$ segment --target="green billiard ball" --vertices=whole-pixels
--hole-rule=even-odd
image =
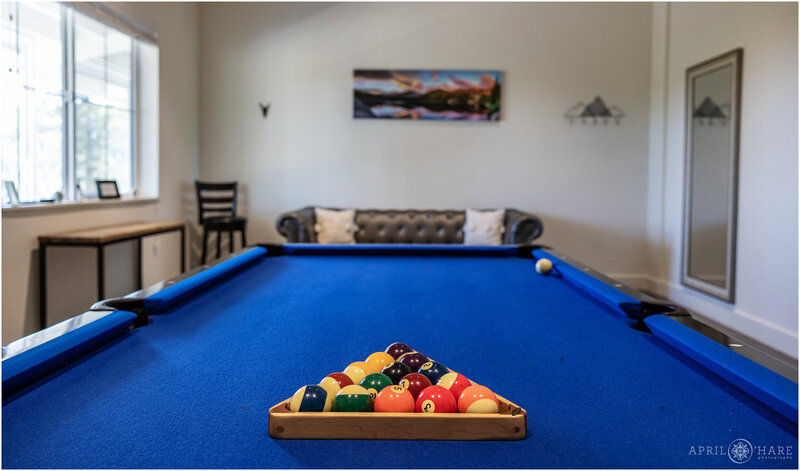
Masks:
[[[368,391],[374,401],[378,394],[385,387],[393,385],[392,380],[387,375],[380,373],[373,373],[368,375],[361,381],[360,385]]]
[[[334,412],[372,412],[374,400],[367,390],[361,386],[355,385],[343,387],[336,396],[335,401]]]

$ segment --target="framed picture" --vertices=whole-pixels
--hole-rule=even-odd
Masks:
[[[498,121],[500,117],[500,94],[503,77],[502,71],[482,70],[354,70],[354,119],[397,119],[451,121]]]
[[[16,187],[14,182],[9,180],[4,180],[4,187],[6,195],[7,195],[8,201],[11,205],[17,205],[20,203]]]
[[[97,189],[98,195],[100,199],[111,199],[120,198],[120,196],[116,180],[108,180],[104,181],[100,180],[96,180]]]

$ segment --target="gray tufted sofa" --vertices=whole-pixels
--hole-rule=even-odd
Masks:
[[[358,227],[355,237],[356,243],[449,244],[462,244],[464,238],[462,229],[466,215],[464,210],[390,210],[365,209],[356,211],[355,223]],[[312,243],[316,242],[314,207],[306,207],[301,209],[281,214],[276,222],[277,230],[286,237],[288,242]],[[503,238],[503,244],[523,244],[530,243],[541,235],[543,228],[541,220],[536,216],[513,209],[505,209],[505,232]]]

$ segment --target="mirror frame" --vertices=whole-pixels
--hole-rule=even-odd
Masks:
[[[742,68],[743,50],[738,48],[688,68],[686,74],[685,127],[685,142],[683,228],[681,283],[684,285],[732,304],[735,298],[735,280],[738,178],[740,125]],[[689,271],[691,222],[693,143],[693,117],[694,105],[693,96],[694,92],[693,79],[729,65],[733,66],[730,117],[730,145],[728,185],[728,202],[726,270],[726,281],[724,288],[690,275]]]

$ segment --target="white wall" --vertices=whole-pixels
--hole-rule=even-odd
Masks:
[[[110,224],[144,220],[188,220],[194,217],[193,181],[197,175],[198,135],[198,105],[199,99],[197,78],[198,56],[198,6],[193,3],[123,3],[114,5],[159,35],[160,83],[159,201],[155,203],[75,210],[61,210],[44,213],[4,213],[2,220],[2,343],[6,344],[38,329],[38,235]],[[145,282],[174,275],[175,242],[168,236],[145,242]],[[76,279],[73,292],[82,292],[88,281],[72,274]],[[87,302],[75,303],[76,315],[89,306]],[[73,273],[93,273],[95,269],[77,270]],[[92,266],[88,256],[78,262]]]
[[[200,120],[200,176],[210,179],[236,179],[245,184],[248,194],[249,238],[253,241],[281,241],[273,225],[279,213],[307,205],[414,208],[514,207],[541,215],[546,227],[541,242],[553,245],[606,272],[618,275],[643,275],[646,263],[646,197],[651,5],[643,4],[352,3],[348,4],[201,3]],[[354,68],[470,68],[503,70],[502,122],[495,123],[378,121],[352,119],[352,73]],[[621,126],[570,125],[563,113],[579,101],[589,102],[597,95],[626,112]],[[272,102],[268,119],[262,119],[257,102]]]
[[[797,359],[798,299],[798,192],[798,120],[797,3],[674,3],[654,5],[653,28],[650,163],[648,200],[649,276],[652,287],[703,316],[776,348]],[[738,47],[744,48],[743,61],[736,286],[736,302],[732,305],[718,301],[680,285],[681,238],[684,165],[684,126],[685,74],[686,68]]]

